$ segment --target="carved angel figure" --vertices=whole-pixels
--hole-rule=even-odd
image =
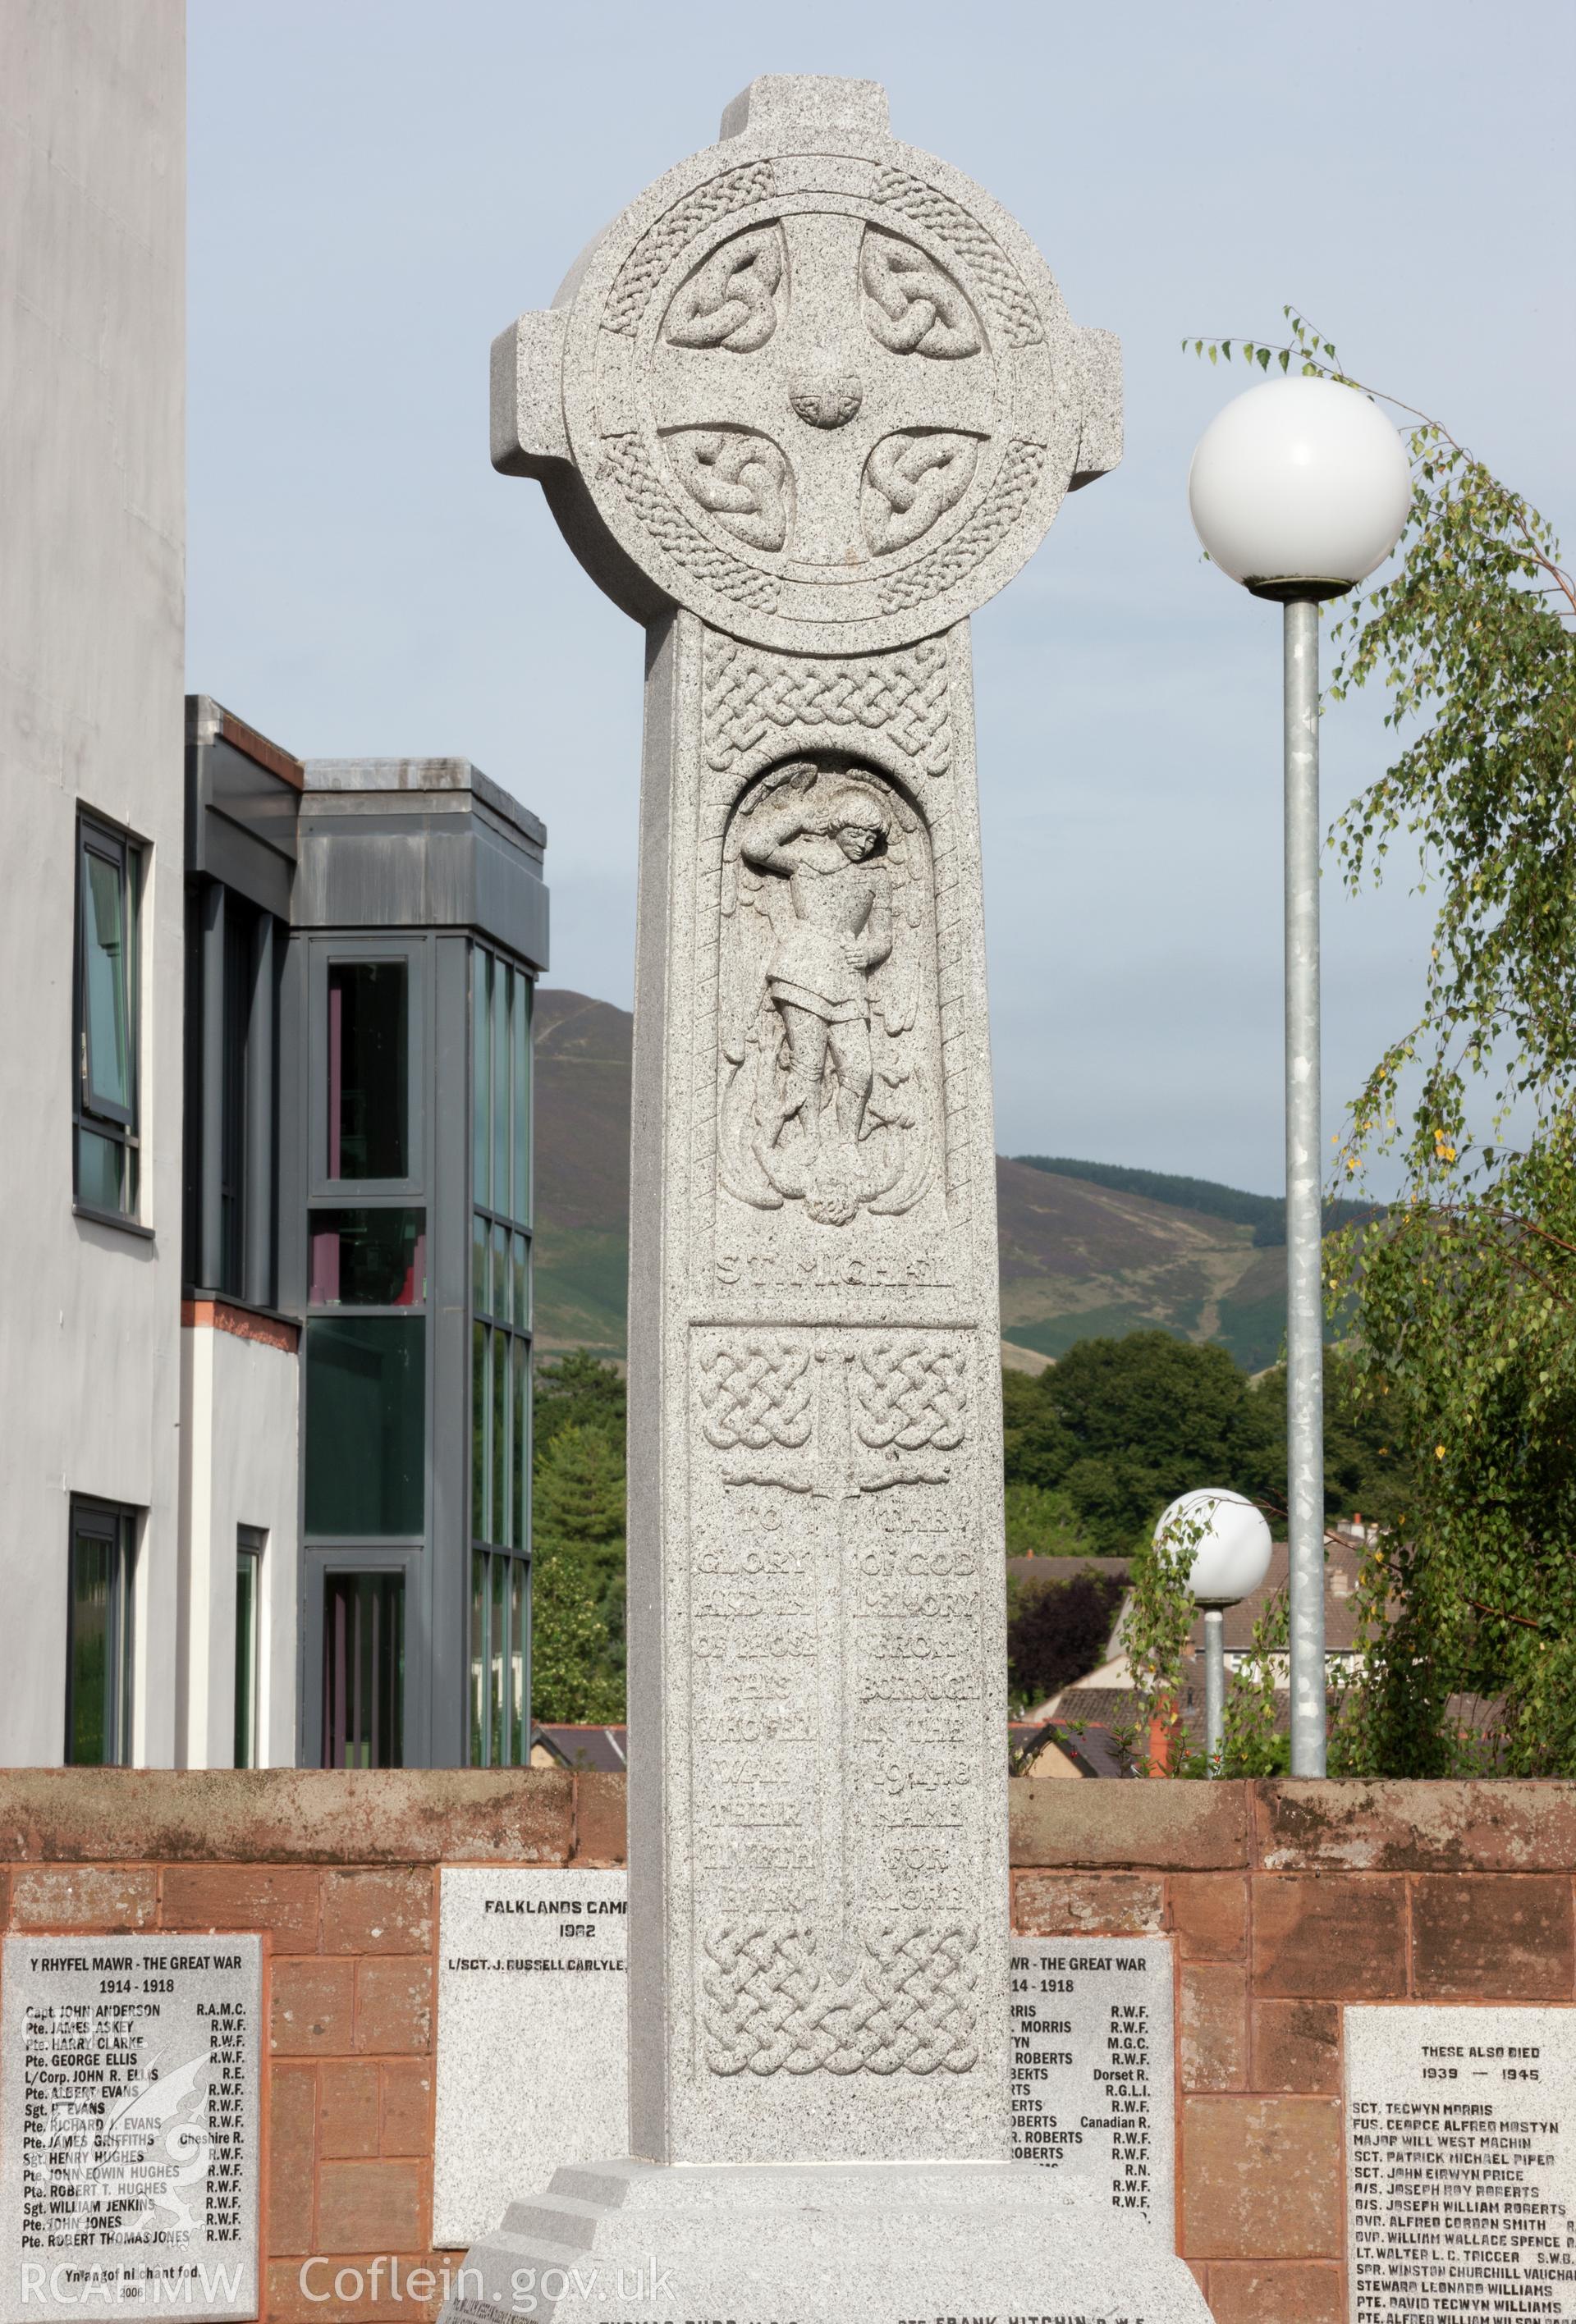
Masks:
[[[819,1223],[848,1225],[864,1205],[879,1212],[905,1210],[920,1198],[934,1172],[930,1121],[919,1119],[925,1082],[920,1064],[895,1053],[915,1022],[915,958],[895,958],[901,934],[919,927],[919,896],[909,851],[921,844],[918,820],[884,784],[855,769],[834,770],[800,763],[768,778],[737,823],[729,843],[724,913],[739,923],[744,906],[756,927],[738,927],[731,1025],[724,1029],[723,1179],[733,1194],[762,1209],[799,1198]]]

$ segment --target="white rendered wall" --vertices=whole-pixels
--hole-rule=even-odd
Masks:
[[[0,794],[6,838],[0,930],[0,1212],[5,1232],[0,1360],[0,1764],[58,1764],[63,1757],[68,1505],[74,1489],[145,1509],[137,1584],[136,1760],[172,1765],[176,1754],[182,961],[184,0],[2,0],[0,24]],[[74,825],[79,802],[132,829],[151,849],[143,918],[142,1104],[144,1240],[73,1217],[71,1049]]]
[[[235,1655],[235,1565],[238,1527],[245,1526],[265,1532],[261,1580],[258,1766],[292,1766],[296,1757],[299,1359],[296,1353],[205,1323],[181,1330],[182,1432],[190,1452],[183,1527],[187,1553],[181,1764],[194,1767],[229,1767],[234,1762]]]

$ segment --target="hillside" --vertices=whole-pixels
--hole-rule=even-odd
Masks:
[[[1255,1231],[1266,1198],[1242,1196],[1236,1217],[1191,1207],[1178,1198],[1193,1182],[1158,1180],[1164,1200],[1120,1182],[1147,1174],[1100,1170],[1106,1185],[1068,1175],[1078,1166],[1059,1162],[1054,1168],[997,1157],[1003,1333],[1015,1345],[1053,1357],[1080,1339],[1157,1326],[1194,1340],[1219,1340],[1250,1371],[1275,1360],[1284,1327],[1284,1250],[1255,1247]],[[622,1010],[565,990],[543,989],[536,1001],[536,1311],[538,1344],[545,1351],[583,1345],[614,1355],[624,1352],[632,1019]],[[1231,1191],[1200,1187],[1203,1201]]]

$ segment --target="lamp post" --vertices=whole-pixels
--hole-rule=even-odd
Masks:
[[[1177,1554],[1189,1556],[1188,1584],[1204,1616],[1206,1705],[1206,1746],[1209,1776],[1219,1775],[1222,1743],[1225,1682],[1223,1611],[1260,1588],[1269,1570],[1272,1550],[1270,1530],[1257,1508],[1239,1493],[1221,1489],[1197,1489],[1180,1497],[1166,1508],[1155,1526],[1156,1545],[1171,1545]]]
[[[1287,1291],[1288,1509],[1293,1775],[1322,1776],[1326,1763],[1324,1623],[1321,1106],[1320,1102],[1318,603],[1345,594],[1391,554],[1412,500],[1409,462],[1396,430],[1366,395],[1324,378],[1290,377],[1258,385],[1224,407],[1200,440],[1190,471],[1189,496],[1194,527],[1212,560],[1255,595],[1283,604],[1284,642],[1285,1058]]]

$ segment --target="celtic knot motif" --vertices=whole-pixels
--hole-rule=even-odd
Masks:
[[[913,245],[872,229],[865,235],[860,263],[861,280],[869,301],[865,309],[867,325],[879,343],[893,352],[950,361],[978,353],[983,341],[965,295],[939,267]]]
[[[813,1417],[813,1384],[809,1347],[775,1337],[753,1338],[701,1354],[698,1387],[705,1415],[702,1426],[708,1442],[723,1451],[742,1447],[757,1452],[774,1445],[793,1448],[803,1446],[810,1438]]]
[[[614,479],[654,537],[669,554],[728,597],[756,610],[770,612],[776,606],[780,586],[774,577],[756,571],[714,546],[675,506],[654,470],[640,438],[632,433],[604,439],[604,472]]]
[[[790,470],[785,457],[768,438],[738,430],[691,429],[672,431],[664,440],[676,472],[689,494],[734,536],[758,549],[775,551],[783,549],[788,532]]]
[[[774,189],[772,164],[765,159],[725,172],[700,186],[655,222],[636,245],[613,283],[601,319],[604,329],[624,336],[634,336],[651,292],[683,246],[703,227],[750,204],[768,198]]]
[[[957,504],[972,481],[978,459],[978,439],[954,431],[905,431],[887,438],[875,447],[867,465],[862,506],[864,528],[875,553],[885,554],[906,547],[927,532],[944,512]]]
[[[718,248],[676,293],[666,321],[666,337],[672,344],[691,348],[725,347],[736,353],[752,353],[765,346],[777,327],[774,296],[784,272],[782,237],[774,226],[740,235]]]
[[[875,191],[876,201],[904,215],[950,245],[970,266],[989,295],[1008,344],[1016,346],[1042,344],[1045,334],[1037,309],[1015,266],[987,230],[945,194],[903,171],[888,168],[878,171]]]
[[[880,597],[883,611],[918,605],[955,586],[959,579],[981,561],[1013,527],[1034,492],[1045,461],[1045,447],[1024,439],[1014,439],[983,501],[950,537],[912,567],[888,575]]]
[[[759,1921],[722,1924],[707,1935],[702,1980],[707,2065],[716,2075],[825,2072],[968,2072],[978,2061],[973,2004],[975,1932],[962,1924],[907,1920],[874,1924],[864,1932],[864,1957],[849,1978],[839,1987],[825,1987],[813,1929],[802,1923]]]
[[[775,730],[816,726],[883,733],[929,777],[948,773],[952,753],[946,648],[937,641],[926,641],[906,650],[845,661],[802,659],[780,659],[712,632],[706,637],[704,735],[707,764],[724,774]]]
[[[960,1351],[936,1344],[933,1340],[914,1337],[881,1342],[862,1351],[854,1379],[856,1432],[860,1442],[873,1451],[916,1452],[927,1446],[948,1452],[961,1444],[965,1432],[964,1357]]]

